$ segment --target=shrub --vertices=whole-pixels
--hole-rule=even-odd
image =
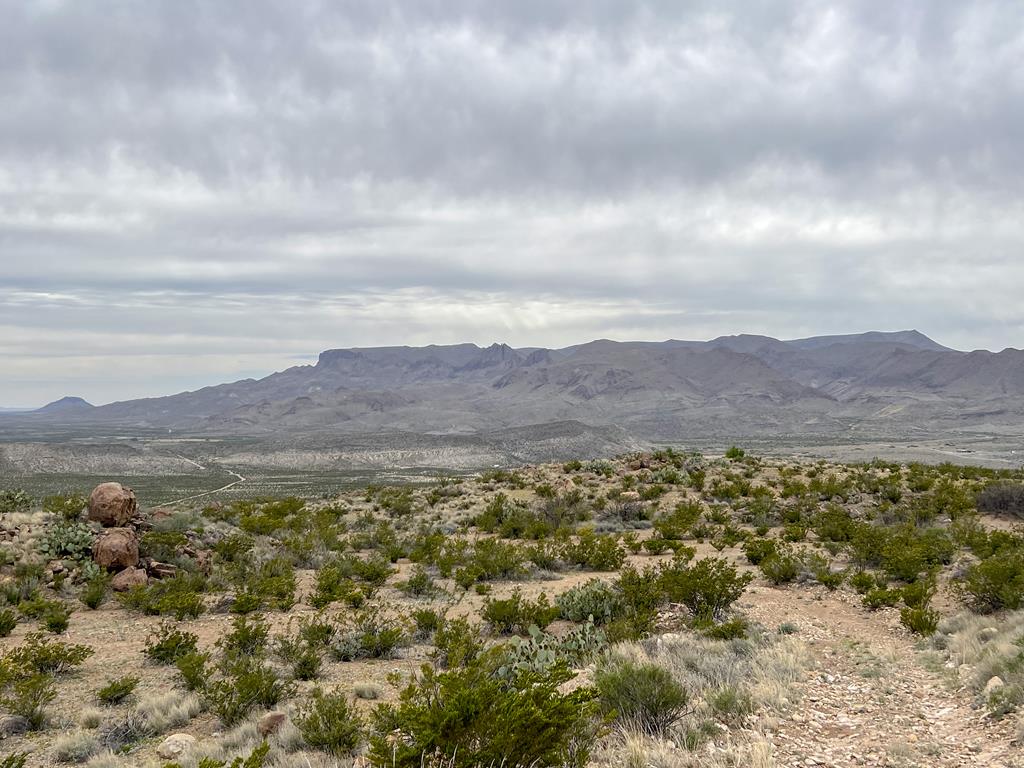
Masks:
[[[0,514],[20,512],[27,510],[32,505],[32,499],[26,492],[20,489],[7,489],[0,492]]]
[[[435,610],[428,608],[420,608],[413,611],[412,617],[415,627],[415,633],[418,639],[423,640],[429,639],[442,625],[444,619],[442,614]]]
[[[154,662],[167,665],[172,664],[185,655],[195,653],[197,649],[198,637],[192,633],[177,629],[172,623],[164,621],[149,637],[144,650],[145,655]]]
[[[876,587],[865,593],[862,599],[862,604],[870,610],[878,610],[884,607],[893,607],[898,603],[902,596],[901,590],[881,587]]]
[[[122,594],[119,599],[126,607],[139,610],[148,615],[171,615],[179,621],[188,618],[196,618],[206,609],[201,594],[206,588],[205,578],[200,574],[180,573],[172,577],[155,582],[148,586],[138,586]]]
[[[1016,610],[1024,605],[1024,549],[998,551],[987,558],[969,567],[962,577],[954,583],[953,588],[958,598],[976,612],[985,614],[1004,609]]]
[[[194,650],[178,656],[174,661],[187,691],[201,691],[206,685],[210,672],[208,667],[211,657],[209,653]]]
[[[79,519],[87,503],[87,499],[83,495],[76,493],[69,493],[49,496],[45,498],[42,503],[43,510],[57,516],[66,521],[73,521]]]
[[[338,757],[348,756],[356,751],[362,740],[363,725],[357,713],[349,707],[346,696],[339,692],[325,693],[317,687],[312,693],[311,698],[307,705],[300,710],[295,722],[304,739],[311,747]]]
[[[301,633],[294,636],[282,635],[275,637],[273,646],[275,652],[282,660],[291,665],[293,678],[300,680],[312,680],[319,676],[322,662],[317,648],[303,637]]]
[[[61,601],[55,601],[44,614],[42,617],[45,628],[50,632],[54,634],[61,634],[66,630],[69,625],[70,619],[70,610],[66,604]]]
[[[611,639],[635,639],[650,633],[653,629],[659,608],[666,600],[662,576],[658,571],[649,568],[642,572],[632,567],[625,567],[621,572],[616,586],[621,596],[621,615],[608,625],[607,630]]]
[[[795,581],[801,572],[801,563],[799,557],[789,552],[781,552],[769,556],[760,563],[760,569],[766,578],[775,585],[779,585]]]
[[[269,744],[265,741],[252,750],[248,756],[244,757],[236,757],[229,765],[226,761],[218,760],[208,757],[201,758],[197,764],[197,768],[262,768],[265,764],[270,748]]]
[[[45,675],[62,674],[78,666],[94,653],[93,649],[84,645],[68,644],[55,640],[48,640],[40,633],[34,633],[27,636],[23,644],[9,651],[4,658],[14,668]]]
[[[1024,483],[995,482],[985,486],[976,496],[976,504],[978,511],[987,514],[1004,514],[1024,518]]]
[[[39,672],[21,672],[0,686],[0,706],[11,714],[26,719],[31,730],[39,730],[45,725],[46,719],[45,707],[56,697],[56,683],[51,675]]]
[[[20,752],[10,754],[0,759],[0,768],[25,768],[29,754],[28,752]]]
[[[258,616],[252,617],[245,615],[235,616],[232,622],[232,630],[216,642],[226,662],[230,663],[243,658],[255,658],[264,656],[268,640],[269,630],[265,622]]]
[[[678,503],[670,514],[662,516],[654,521],[653,525],[661,539],[678,540],[683,539],[700,518],[703,509],[699,502],[687,501]]]
[[[749,629],[749,625],[747,621],[741,617],[735,617],[727,621],[707,626],[702,629],[702,634],[712,639],[723,640],[731,640],[744,637]]]
[[[655,736],[661,736],[686,714],[689,697],[685,689],[662,667],[652,664],[639,664],[624,660],[616,660],[600,666],[595,674],[594,682],[603,712]]]
[[[778,554],[778,543],[773,539],[757,538],[748,539],[744,544],[743,549],[748,561],[753,565],[758,565],[771,556]]]
[[[408,645],[411,641],[404,620],[388,617],[377,608],[364,608],[349,618],[347,622],[340,630],[331,647],[332,656],[341,661],[350,661],[362,658],[392,658],[398,649]]]
[[[240,721],[255,707],[271,708],[288,695],[292,686],[278,679],[277,675],[260,659],[247,657],[243,657],[224,667],[225,677],[207,684],[202,690],[203,700],[212,712],[217,715],[225,725],[232,725]]]
[[[548,626],[558,615],[558,608],[550,605],[545,594],[541,594],[534,602],[524,598],[517,588],[510,598],[501,600],[486,599],[481,617],[496,631],[501,634],[524,634],[533,625],[542,629]]]
[[[615,571],[621,567],[627,554],[614,535],[599,535],[590,530],[582,530],[576,540],[567,542],[562,553],[565,560],[572,564],[598,571]]]
[[[926,637],[935,634],[941,616],[937,611],[926,606],[920,607],[905,607],[901,609],[900,616],[901,623],[912,632]]]
[[[133,693],[139,681],[138,677],[129,675],[109,681],[106,685],[99,689],[97,693],[97,698],[103,703],[109,705],[114,705],[121,702]]]
[[[422,566],[418,566],[413,572],[407,580],[399,584],[399,589],[407,595],[417,597],[426,597],[432,595],[436,590],[433,580],[427,571]]]
[[[435,664],[443,668],[450,668],[471,664],[483,651],[486,644],[478,626],[469,623],[467,619],[461,618],[446,620],[435,633],[434,640],[435,650],[432,657]]]
[[[110,577],[106,572],[101,572],[89,579],[83,587],[80,597],[81,602],[91,610],[97,610],[106,597],[108,587],[110,582]]]
[[[555,603],[561,617],[572,622],[583,622],[590,618],[599,626],[608,623],[621,612],[622,607],[620,594],[616,588],[600,579],[595,578],[576,586],[557,596]]]
[[[589,758],[590,722],[594,707],[592,690],[583,688],[564,694],[560,688],[574,676],[560,663],[543,672],[527,672],[506,680],[494,674],[503,661],[500,649],[494,649],[464,666],[440,672],[427,664],[400,694],[398,705],[379,705],[373,712],[374,731],[371,740],[370,762],[397,768],[420,768],[424,761],[442,760],[453,768],[468,768],[481,765],[554,765],[582,768]]]
[[[17,625],[18,621],[17,616],[13,610],[9,609],[0,610],[0,637],[8,637]]]
[[[668,569],[662,575],[662,586],[669,601],[681,603],[688,608],[698,623],[709,623],[719,619],[741,595],[752,579],[752,574],[739,574],[734,566],[726,560],[718,558],[704,558],[687,567]]]

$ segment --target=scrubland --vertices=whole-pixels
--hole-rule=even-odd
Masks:
[[[127,586],[91,558],[99,526],[87,521],[85,495],[65,494],[36,499],[14,488],[0,492],[0,710],[0,767],[80,765],[197,768],[277,766],[597,766],[1024,765],[1024,530],[1024,472],[875,461],[857,464],[758,458],[735,448],[719,458],[667,450],[603,460],[521,467],[415,486],[370,485],[327,498],[261,498],[149,508],[141,501],[139,583]]]

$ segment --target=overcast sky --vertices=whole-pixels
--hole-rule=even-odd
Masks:
[[[1024,3],[924,0],[917,2],[643,2],[564,0],[353,2],[71,2],[0,0],[0,406],[35,406],[69,393],[98,402],[180,391],[309,362],[324,347],[462,342],[561,346],[601,337],[624,339],[707,338],[741,331],[782,337],[914,328],[958,349],[1024,347]]]

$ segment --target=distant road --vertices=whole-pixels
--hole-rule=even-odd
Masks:
[[[244,476],[234,471],[224,467],[224,471],[238,479],[219,488],[209,491],[191,495],[160,504],[164,506],[174,505],[225,491],[247,480]],[[208,469],[194,461],[180,457],[202,469]]]

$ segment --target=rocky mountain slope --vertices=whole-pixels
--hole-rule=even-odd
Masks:
[[[570,422],[593,428],[616,428],[626,440],[675,440],[681,435],[844,435],[853,430],[874,435],[1024,423],[1024,352],[1019,350],[959,352],[940,345],[916,331],[805,338],[791,341],[751,335],[721,337],[710,341],[620,342],[601,340],[562,349],[515,349],[505,344],[337,349],[323,351],[315,365],[294,367],[258,380],[249,379],[170,396],[121,402],[94,408],[72,397],[27,416],[3,416],[7,420],[167,429],[185,433],[265,436],[397,433],[448,436],[481,435],[507,429]]]

